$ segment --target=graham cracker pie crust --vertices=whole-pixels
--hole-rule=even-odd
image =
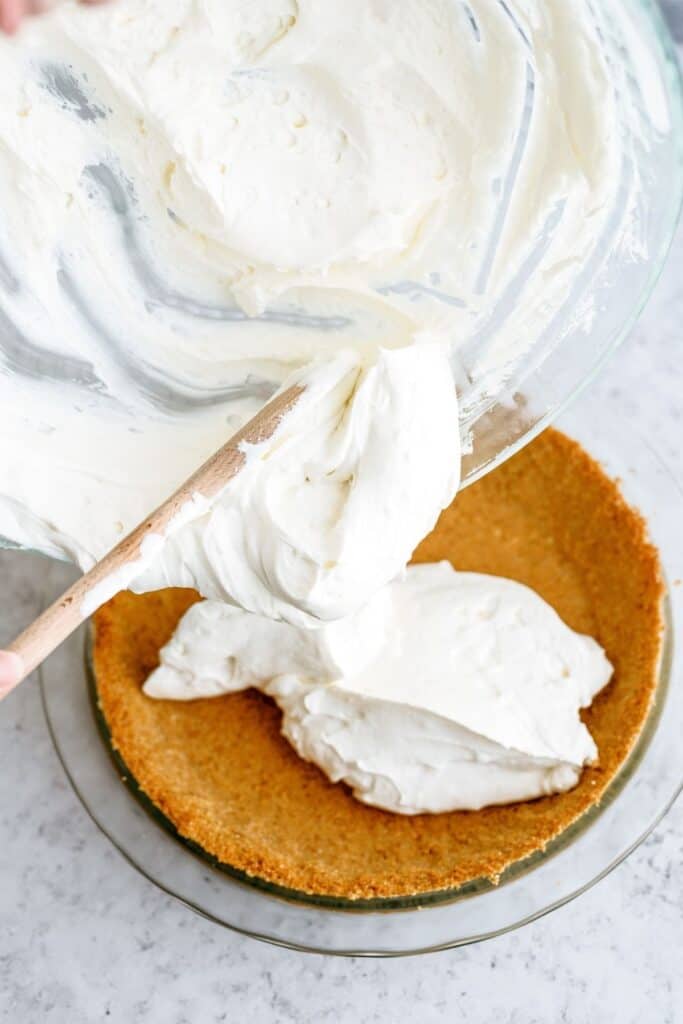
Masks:
[[[121,593],[96,615],[93,658],[98,701],[114,749],[139,787],[179,833],[222,864],[270,884],[318,896],[354,899],[395,898],[444,891],[484,877],[495,881],[508,866],[540,850],[598,802],[626,760],[648,716],[656,686],[662,634],[662,580],[657,552],[648,540],[645,523],[595,461],[572,440],[549,429],[519,454],[459,495],[415,553],[415,562],[449,559],[457,569],[503,575],[529,585],[543,596],[572,628],[597,638],[615,667],[614,678],[583,716],[599,748],[599,763],[585,769],[577,787],[568,793],[481,811],[405,817],[370,808],[355,800],[343,784],[331,784],[317,767],[301,760],[280,733],[280,713],[275,704],[255,690],[187,703],[147,699],[141,688],[182,614],[198,597],[193,591],[167,590],[143,596]]]

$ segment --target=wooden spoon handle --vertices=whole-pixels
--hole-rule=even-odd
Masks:
[[[169,526],[182,510],[199,495],[204,499],[213,500],[245,464],[246,458],[242,446],[263,443],[272,437],[283,419],[294,407],[304,390],[302,386],[292,386],[269,402],[219,450],[215,453],[168,499],[118,544],[98,563],[77,581],[8,646],[8,650],[19,655],[23,663],[23,671],[15,686],[25,678],[99,607],[127,585],[125,576],[135,577],[135,565],[144,555],[144,543],[151,537],[163,537]],[[0,700],[10,691],[0,693]],[[139,572],[145,567],[141,561]]]

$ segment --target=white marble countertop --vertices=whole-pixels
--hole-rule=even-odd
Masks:
[[[203,920],[154,888],[125,863],[87,816],[64,777],[47,733],[36,684],[31,680],[2,705],[0,729],[0,1019],[17,1024],[82,1024],[108,1020],[130,1024],[210,1024],[244,1019],[277,1024],[382,1022],[459,1020],[485,1024],[545,1024],[558,1021],[674,1024],[683,1020],[683,884],[683,802],[679,802],[651,836],[623,865],[581,898],[524,929],[480,945],[424,957],[392,961],[344,960],[294,953],[242,938]],[[680,341],[683,318],[683,229],[654,297],[634,333],[583,401],[600,404],[606,416],[636,421],[683,480],[683,365]],[[2,586],[0,644],[37,614],[43,561],[35,557],[4,552],[0,556]],[[683,2],[670,0],[664,5],[683,39]]]

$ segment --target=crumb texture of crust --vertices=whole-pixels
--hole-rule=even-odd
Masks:
[[[169,590],[138,596],[123,592],[95,616],[94,663],[100,707],[116,749],[133,779],[179,833],[228,866],[269,883],[318,896],[357,899],[402,897],[448,889],[485,877],[495,881],[512,863],[539,851],[598,802],[628,756],[647,718],[655,692],[662,635],[662,579],[657,552],[648,540],[645,523],[595,461],[574,442],[555,430],[549,430],[500,468],[460,494],[415,553],[415,562],[449,559],[457,569],[504,575],[529,585],[541,594],[573,629],[592,635],[603,645],[616,670],[612,681],[583,716],[599,748],[599,764],[586,768],[577,787],[569,792],[524,803],[478,811],[404,817],[368,807],[355,800],[345,786],[330,783],[316,767],[301,760],[280,734],[280,711],[256,690],[188,703],[150,700],[141,688],[181,616],[199,596],[190,591]]]

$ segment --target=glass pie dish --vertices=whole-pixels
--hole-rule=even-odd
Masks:
[[[41,688],[48,726],[63,767],[88,813],[132,866],[165,891],[208,918],[238,932],[291,948],[335,954],[389,956],[438,950],[495,936],[543,915],[585,891],[626,857],[649,833],[677,796],[683,779],[683,758],[678,737],[683,700],[682,670],[673,653],[673,625],[683,613],[683,560],[678,539],[683,502],[680,486],[647,442],[584,403],[576,412],[563,415],[557,426],[581,442],[604,466],[609,475],[620,479],[626,499],[646,517],[652,539],[659,549],[667,583],[665,636],[655,700],[637,744],[601,801],[541,852],[510,867],[495,887],[486,879],[425,896],[360,902],[314,898],[252,880],[216,863],[176,835],[171,824],[149,804],[113,757],[92,699],[87,630],[83,628],[42,667]],[[69,570],[53,562],[48,576],[46,602],[63,587]]]

